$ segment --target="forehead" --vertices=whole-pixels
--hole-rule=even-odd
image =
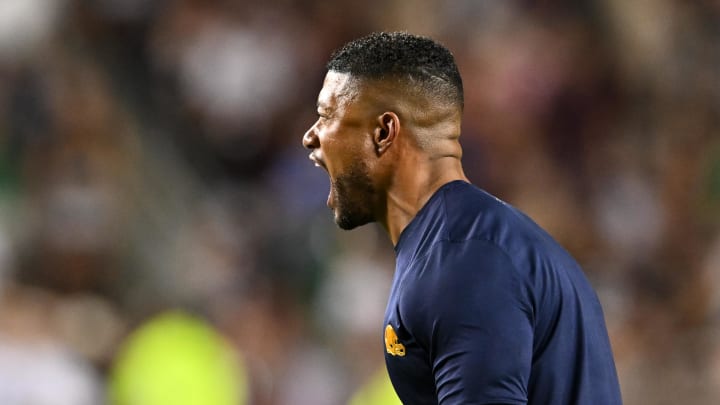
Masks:
[[[357,95],[358,89],[355,82],[350,74],[337,72],[333,71],[329,71],[325,77],[323,85],[318,97],[318,108],[332,108],[344,105],[353,100]]]

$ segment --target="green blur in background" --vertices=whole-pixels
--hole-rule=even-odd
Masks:
[[[109,381],[109,398],[112,405],[241,405],[246,403],[247,392],[245,372],[241,361],[220,335],[202,320],[182,312],[168,312],[151,319],[131,335],[123,346]]]

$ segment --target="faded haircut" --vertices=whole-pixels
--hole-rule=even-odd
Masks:
[[[434,40],[404,32],[378,32],[349,42],[333,54],[326,66],[329,71],[349,74],[357,78],[375,80],[396,80],[410,87],[412,91],[422,91],[427,96],[436,97],[455,103],[462,110],[464,103],[462,80],[453,56],[449,50]]]

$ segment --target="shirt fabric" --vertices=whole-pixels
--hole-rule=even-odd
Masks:
[[[612,405],[621,404],[619,384],[602,311],[598,298],[575,260],[544,231],[523,213],[477,187],[462,181],[455,181],[442,186],[418,213],[402,233],[396,246],[396,269],[385,316],[385,358],[390,378],[400,399],[407,405],[439,404],[444,405],[519,404],[541,405],[592,404]]]

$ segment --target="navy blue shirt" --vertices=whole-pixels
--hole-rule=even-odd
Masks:
[[[534,405],[598,404],[607,405],[621,404],[618,380],[602,311],[597,296],[574,259],[527,216],[480,189],[463,181],[454,181],[440,188],[403,231],[396,246],[396,269],[385,317],[384,335],[388,373],[400,399],[407,405],[529,404]]]

